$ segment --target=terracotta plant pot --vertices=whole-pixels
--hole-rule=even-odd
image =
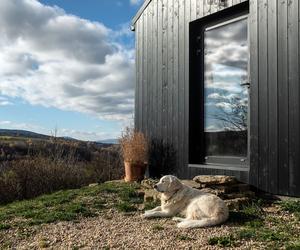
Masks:
[[[147,164],[143,163],[136,163],[128,162],[124,162],[125,168],[125,182],[141,181],[144,179],[144,175],[146,170]]]

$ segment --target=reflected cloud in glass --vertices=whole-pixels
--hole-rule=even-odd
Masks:
[[[248,106],[248,92],[246,87],[240,84],[247,82],[248,76],[248,43],[247,18],[224,25],[210,29],[205,32],[205,70],[204,75],[205,79],[204,88],[204,98],[205,103],[204,112],[204,130],[206,138],[206,145],[207,155],[224,155],[239,156],[247,154],[247,128]],[[231,146],[227,146],[228,142]]]

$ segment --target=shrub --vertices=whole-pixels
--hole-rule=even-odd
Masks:
[[[143,133],[139,132],[132,128],[128,127],[127,127],[123,133],[119,141],[121,146],[122,152],[123,157],[125,161],[135,163],[144,163],[148,162],[148,142],[146,138]]]
[[[63,189],[78,188],[91,183],[102,182],[113,179],[120,179],[123,174],[123,168],[118,146],[114,146],[109,148],[102,148],[97,151],[92,153],[90,161],[78,160],[75,150],[66,150],[65,146],[56,145],[55,148],[50,150],[46,156],[44,151],[38,153],[34,156],[29,156],[0,164],[0,204],[6,203],[17,200],[32,198],[42,194],[49,193]]]

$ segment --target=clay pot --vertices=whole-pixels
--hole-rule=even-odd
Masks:
[[[144,179],[144,175],[146,170],[147,164],[143,163],[138,163],[126,162],[126,161],[124,162],[125,168],[125,182],[141,181]]]

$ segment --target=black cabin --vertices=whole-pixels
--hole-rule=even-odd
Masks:
[[[146,0],[133,20],[132,27],[136,35],[136,68],[135,127],[144,132],[153,140],[162,141],[173,148],[175,152],[175,173],[182,178],[189,178],[201,174],[211,174],[234,175],[242,181],[249,183],[262,190],[274,194],[300,197],[300,54],[299,50],[300,36],[299,30],[300,14],[300,4],[297,0]]]

